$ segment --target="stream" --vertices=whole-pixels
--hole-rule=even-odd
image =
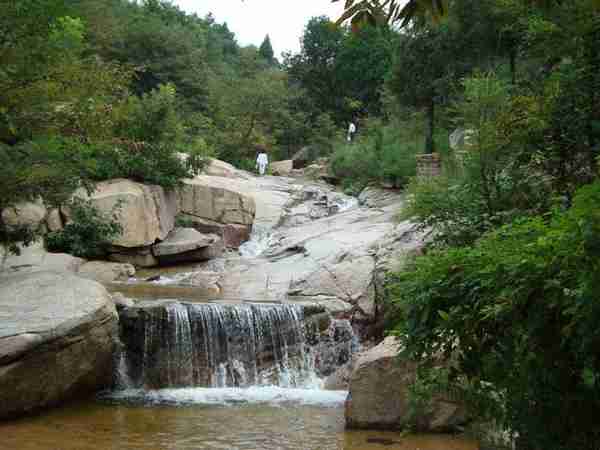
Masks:
[[[254,194],[258,208],[252,238],[237,251],[208,262],[140,271],[132,281],[107,287],[139,302],[121,314],[121,339],[125,346],[118,365],[117,387],[94,398],[71,404],[35,416],[0,424],[0,449],[15,450],[201,449],[404,450],[477,450],[477,442],[453,435],[407,435],[393,432],[344,430],[344,406],[347,390],[324,390],[324,375],[336,368],[325,356],[315,357],[319,340],[305,331],[304,305],[317,305],[340,317],[355,306],[367,315],[372,307],[371,277],[378,263],[397,254],[384,248],[386,242],[403,242],[401,250],[409,250],[417,244],[405,238],[408,226],[393,221],[401,198],[385,199],[373,208],[363,207],[354,199],[312,182],[276,177],[251,178],[236,181],[240,190]],[[342,348],[347,359],[359,348],[348,319],[330,321],[338,330],[349,330],[346,341],[336,342],[335,359]],[[218,280],[219,292],[200,288],[194,281],[207,275]]]

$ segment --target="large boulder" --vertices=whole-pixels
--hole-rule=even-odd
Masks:
[[[179,209],[182,213],[222,224],[229,224],[252,225],[256,211],[255,203],[253,198],[239,191],[232,190],[227,180],[214,177],[198,176],[192,179],[185,180],[179,191]]]
[[[256,212],[256,204],[253,197],[243,191],[245,184],[226,178],[211,176],[198,176],[192,179],[185,180],[183,186],[179,191],[178,205],[182,217],[191,222],[193,227],[203,233],[215,233],[221,237],[225,246],[229,248],[237,248],[244,242],[249,239]]]
[[[234,166],[230,164],[220,160],[215,159],[211,159],[207,166],[203,169],[202,173],[206,175],[219,177],[230,178],[234,178],[247,180],[251,178],[249,174],[238,169]]]
[[[387,338],[377,346],[359,355],[354,365],[350,379],[350,385],[345,412],[346,427],[357,429],[379,429],[400,430],[412,425],[423,431],[441,432],[454,430],[460,425],[466,423],[466,414],[463,406],[439,395],[434,398],[426,410],[411,413],[409,405],[409,388],[416,378],[416,363],[402,359],[399,355],[400,347],[394,336]]]
[[[167,264],[192,261],[202,261],[215,258],[221,256],[223,249],[223,241],[219,236],[212,234],[203,234],[192,228],[175,228],[169,235],[166,240],[153,246],[153,253],[158,259],[161,264]]]
[[[112,378],[112,361],[118,335],[118,320],[114,304],[105,288],[97,282],[85,280],[68,273],[40,272],[31,274],[19,274],[3,278],[0,283],[0,383],[0,418],[11,418],[101,389],[109,385]]]
[[[123,179],[114,179],[97,184],[95,191],[90,195],[83,189],[77,191],[75,195],[82,198],[91,200],[92,204],[105,214],[110,215],[116,205],[120,205],[119,220],[123,228],[123,233],[111,242],[114,246],[126,248],[134,248],[152,245],[158,240],[163,240],[174,227],[177,206],[175,192],[166,192],[161,186],[146,185]],[[68,218],[70,212],[66,208],[63,211]]]
[[[19,246],[20,254],[18,255],[12,254],[0,245],[0,273],[6,274],[18,272],[23,273],[37,272],[42,271],[73,272],[77,272],[82,264],[86,263],[86,260],[67,254],[47,252],[41,239],[27,246]]]
[[[2,221],[8,226],[14,227],[21,226],[27,227],[33,229],[37,229],[45,219],[47,214],[47,210],[41,199],[36,202],[26,202],[20,203],[14,206],[3,209],[1,213]]]

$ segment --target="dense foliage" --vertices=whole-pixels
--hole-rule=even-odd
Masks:
[[[503,411],[502,419],[518,436],[523,448],[556,449],[593,449],[600,438],[600,431],[594,419],[600,411],[600,363],[598,321],[600,317],[600,208],[600,182],[579,189],[570,210],[555,210],[550,217],[521,219],[488,234],[473,246],[434,251],[416,260],[414,267],[397,275],[393,287],[398,316],[396,331],[403,338],[412,358],[436,360],[442,354],[454,362],[453,381],[461,385],[466,379],[471,389],[486,392],[485,382],[492,383],[498,395],[488,397],[488,401],[502,402],[490,411]]]
[[[409,30],[400,45],[405,52],[397,57],[390,81],[390,89],[405,106],[420,108],[436,105],[436,122],[446,127],[462,129],[463,141],[451,153],[443,152],[443,175],[435,178],[414,178],[408,186],[408,205],[401,215],[413,218],[432,234],[425,256],[417,257],[409,269],[390,276],[390,331],[396,332],[405,345],[407,356],[422,362],[424,369],[415,393],[422,397],[429,389],[458,389],[480,418],[496,420],[513,435],[517,449],[536,450],[596,449],[600,440],[600,430],[594,420],[600,409],[600,357],[596,324],[600,318],[600,230],[598,226],[600,207],[598,112],[600,11],[593,0],[566,2],[528,2],[517,0],[484,0],[475,7],[467,0],[449,2],[448,18],[439,26],[429,24]],[[440,358],[447,361],[446,369],[440,369]],[[405,73],[407,65],[418,73]]]
[[[415,176],[416,166],[415,155],[422,152],[422,131],[418,120],[406,118],[405,120],[395,120],[384,126],[380,120],[372,120],[361,124],[361,137],[351,144],[345,142],[338,142],[331,157],[331,172],[342,181],[343,187],[348,193],[357,194],[369,183],[377,182],[381,184],[399,188],[405,186],[411,178]]]
[[[54,252],[68,253],[79,257],[91,259],[104,257],[111,241],[122,233],[122,226],[118,220],[119,206],[115,207],[110,216],[106,217],[88,201],[75,197],[67,203],[70,220],[62,230],[49,233],[46,237],[46,246],[49,251]]]

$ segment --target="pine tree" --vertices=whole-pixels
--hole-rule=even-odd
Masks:
[[[269,65],[275,65],[276,61],[270,39],[269,35],[267,34],[259,48],[259,55],[267,61]]]

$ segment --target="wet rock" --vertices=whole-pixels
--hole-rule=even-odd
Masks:
[[[111,295],[113,301],[117,310],[117,311],[134,306],[135,304],[134,300],[131,299],[126,297],[123,293],[117,292]]]
[[[11,418],[76,398],[85,393],[99,390],[109,385],[112,378],[112,360],[118,331],[115,307],[106,289],[96,282],[82,279],[67,273],[38,272],[30,274],[19,274],[5,278],[0,285],[0,316],[2,324],[0,328],[0,418]]]
[[[331,192],[328,188],[313,185],[300,186],[292,192],[288,201],[284,206],[284,213],[279,224],[280,227],[294,227],[305,223],[323,218],[328,217],[339,212],[345,201],[339,194]]]
[[[334,373],[340,367],[351,361],[352,356],[358,349],[358,340],[354,333],[352,326],[348,320],[332,320],[326,330],[318,335],[317,339],[317,343],[313,346],[313,350],[316,354],[315,365],[317,372],[320,376],[328,376]]]
[[[467,419],[464,407],[441,396],[434,397],[431,407],[412,416],[409,412],[409,387],[415,381],[417,367],[415,363],[401,358],[399,354],[401,349],[395,337],[388,337],[380,344],[366,352],[359,354],[351,374],[349,391],[345,412],[346,428],[399,430],[413,425],[419,430],[436,432],[451,431],[465,423]]]
[[[77,275],[83,278],[90,279],[103,283],[108,283],[118,281],[125,281],[134,276],[136,272],[133,265],[126,263],[116,263],[101,261],[91,261],[80,266]]]
[[[134,307],[123,310],[120,315],[121,335],[126,348],[128,374],[135,385],[151,388],[189,386],[219,387],[277,383],[285,378],[292,386],[297,382],[289,375],[298,374],[305,365],[301,313],[298,307],[291,305],[241,305],[164,302],[138,302]],[[283,360],[289,368],[289,373],[282,365]]]

